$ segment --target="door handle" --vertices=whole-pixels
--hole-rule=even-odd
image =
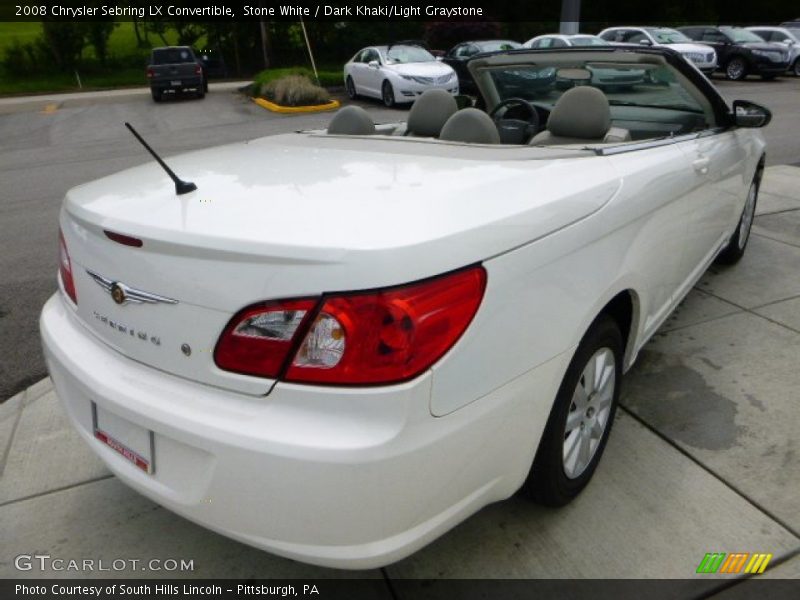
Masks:
[[[707,157],[701,157],[697,159],[691,163],[696,171],[702,174],[707,174],[709,170],[710,159]]]

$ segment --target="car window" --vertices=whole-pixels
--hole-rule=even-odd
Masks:
[[[471,44],[463,44],[459,49],[457,56],[465,58],[472,56],[478,53],[478,48]]]
[[[559,38],[553,38],[552,41],[552,47],[555,48],[561,48],[568,47],[568,45],[566,42]]]
[[[542,38],[538,40],[537,45],[536,47],[541,48],[549,48],[553,47],[553,38]]]
[[[539,48],[542,40],[540,39],[538,39],[530,43],[529,47],[532,48]]]
[[[736,43],[762,42],[763,40],[759,36],[748,30],[737,27],[726,27],[724,28],[720,28],[724,33]]]
[[[701,39],[702,41],[714,43],[725,43],[729,41],[726,35],[721,32],[717,30],[711,29],[707,29],[703,31]]]
[[[592,36],[578,36],[570,38],[570,42],[572,46],[584,47],[591,46],[604,46],[609,45],[607,41],[598,37]]]
[[[374,49],[367,49],[364,53],[362,62],[368,63],[374,61],[381,62],[379,53]]]
[[[644,41],[650,42],[650,38],[643,32],[633,32],[629,35],[626,35],[624,42],[629,43],[638,44]]]
[[[618,42],[622,40],[623,31],[619,30],[613,30],[604,32],[599,36],[603,39],[610,42]]]
[[[156,65],[165,64],[187,63],[196,62],[195,56],[193,54],[188,48],[161,48],[159,49],[154,49],[152,55],[152,64]]]
[[[504,41],[497,41],[485,42],[481,43],[480,52],[493,52],[521,48],[521,45],[519,43],[511,41]]]

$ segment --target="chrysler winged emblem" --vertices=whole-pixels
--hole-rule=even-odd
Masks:
[[[123,305],[127,303],[159,303],[178,304],[177,300],[145,291],[132,288],[123,283],[111,280],[87,269],[87,273],[92,277],[97,284],[110,294],[114,302],[119,305]]]

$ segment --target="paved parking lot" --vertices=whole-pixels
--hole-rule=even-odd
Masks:
[[[63,557],[193,558],[195,572],[165,576],[260,578],[382,577],[389,578],[529,578],[618,577],[691,578],[706,551],[772,552],[774,557],[765,577],[800,578],[800,443],[797,404],[800,375],[800,169],[776,163],[800,163],[797,110],[800,80],[778,82],[721,84],[724,93],[783,107],[766,133],[772,147],[749,251],[737,267],[711,269],[642,354],[625,381],[617,424],[594,480],[576,502],[561,510],[543,509],[516,497],[489,507],[413,556],[381,571],[350,573],[312,567],[276,557],[221,537],[170,513],[126,488],[110,474],[70,429],[46,378],[0,405],[0,528],[4,553],[0,557],[0,577],[61,576],[65,573],[14,570],[13,554],[41,552]],[[134,140],[115,132],[123,120],[130,120],[164,154],[327,123],[329,114],[298,118],[273,116],[228,92],[215,91],[202,103],[169,103],[155,109],[142,97],[66,100],[46,114],[47,99],[25,107],[0,103],[0,165],[5,191],[0,210],[5,252],[0,257],[0,313],[13,316],[0,319],[6,348],[21,348],[19,373],[38,356],[26,338],[37,335],[34,316],[54,288],[56,219],[59,199],[67,187],[147,160]],[[379,121],[398,117],[396,113],[367,103]],[[5,361],[0,364],[0,381],[15,381]],[[710,592],[728,576],[705,576]]]

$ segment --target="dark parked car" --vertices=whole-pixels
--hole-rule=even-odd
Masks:
[[[457,74],[459,81],[460,90],[474,91],[476,88],[474,81],[466,65],[470,58],[478,54],[522,48],[522,44],[514,41],[506,40],[484,40],[482,41],[469,41],[458,44],[445,54],[442,60],[453,68]]]
[[[159,102],[165,93],[193,92],[200,98],[204,97],[207,90],[207,84],[202,65],[191,48],[187,46],[174,46],[172,47],[162,47],[153,49],[146,72],[154,101]]]
[[[723,26],[690,26],[677,28],[688,37],[698,42],[714,47],[717,53],[719,69],[723,71],[729,80],[742,80],[749,74],[756,74],[765,79],[772,79],[783,73],[788,69],[790,61],[790,51],[783,45],[766,42],[757,35],[741,27]]]

